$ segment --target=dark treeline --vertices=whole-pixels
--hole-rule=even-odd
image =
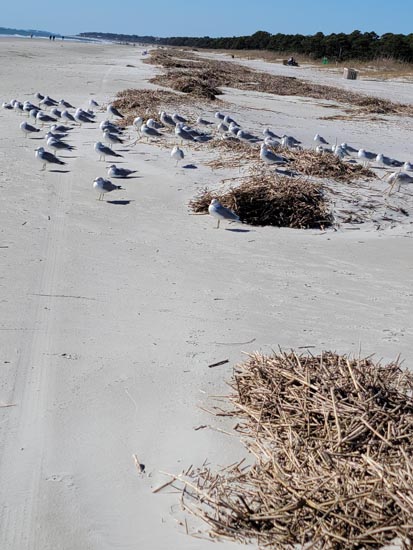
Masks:
[[[325,57],[337,60],[357,59],[370,60],[377,58],[388,57],[402,61],[413,62],[413,34],[408,35],[387,33],[380,36],[373,32],[362,33],[356,30],[349,34],[344,33],[325,35],[321,32],[311,36],[301,35],[272,34],[263,31],[259,31],[250,36],[212,38],[208,37],[177,37],[161,38],[150,36],[127,35],[93,32],[81,33],[81,36],[111,40],[116,41],[198,48],[204,48],[232,50],[267,50],[279,52],[304,54],[316,59]]]

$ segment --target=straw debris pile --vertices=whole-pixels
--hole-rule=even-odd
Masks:
[[[359,179],[376,178],[375,174],[369,169],[364,167],[360,164],[344,162],[331,152],[327,151],[320,154],[313,150],[306,149],[302,150],[286,149],[281,153],[291,160],[290,167],[303,175],[315,177],[333,179],[337,181],[352,181]]]
[[[293,179],[285,176],[276,176],[272,173],[257,171],[249,176],[240,184],[222,192],[205,189],[196,197],[189,202],[189,206],[195,213],[207,213],[209,204],[213,198],[217,198],[222,205],[236,212],[242,221],[252,225],[286,227],[301,229],[306,228],[323,228],[332,224],[329,204],[324,195],[321,185],[309,181],[302,178]]]
[[[179,478],[185,484],[181,499],[185,508],[209,523],[211,536],[227,537],[244,542],[255,539],[263,547],[275,549],[301,547],[320,549],[360,549],[379,548],[398,537],[404,548],[411,548],[413,531],[413,375],[401,369],[397,362],[384,366],[374,363],[371,358],[353,359],[328,352],[318,356],[299,356],[292,352],[264,356],[260,354],[251,355],[248,361],[236,367],[231,386],[235,393],[229,398],[234,409],[226,414],[238,419],[236,427],[255,463],[248,466],[240,462],[214,475],[207,467],[192,469]]]
[[[136,116],[141,116],[146,119],[150,118],[159,119],[159,112],[165,108],[176,108],[184,106],[197,107],[193,100],[189,100],[187,96],[178,94],[170,91],[146,89],[126,89],[118,93],[113,104],[116,108],[120,110],[125,117],[119,124],[124,126],[131,125]]]
[[[246,90],[251,90],[283,96],[290,95],[330,100],[351,105],[362,113],[395,114],[413,116],[413,106],[367,96],[338,88],[313,83],[294,77],[275,75],[250,69],[242,65],[213,59],[201,59],[192,53],[179,51],[172,49],[154,50],[145,62],[161,66],[168,70],[166,74],[156,76],[151,82],[184,92],[185,81],[193,89],[195,80],[206,86],[207,91],[205,96],[211,99],[210,94],[214,95],[214,91],[221,87],[228,87]],[[195,94],[200,94],[199,89]]]

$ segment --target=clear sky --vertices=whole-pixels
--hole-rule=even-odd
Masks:
[[[409,34],[413,31],[413,0],[236,0],[67,0],[63,3],[56,0],[7,0],[2,4],[0,26],[14,28],[43,30],[67,35],[90,31],[97,31],[130,34],[162,36],[228,36],[249,35],[260,29],[271,33],[313,34],[319,31],[329,34],[333,32],[374,31],[380,35],[386,32]]]

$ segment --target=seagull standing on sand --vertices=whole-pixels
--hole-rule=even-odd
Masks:
[[[221,219],[222,220],[234,221],[239,222],[240,220],[239,216],[231,210],[223,206],[219,203],[218,199],[214,198],[211,202],[208,208],[209,214],[217,219],[217,224],[216,228],[219,228]]]
[[[21,130],[25,133],[25,137],[33,133],[37,133],[40,132],[40,129],[36,128],[25,121],[20,124],[20,126]]]
[[[184,159],[184,154],[183,150],[178,147],[179,146],[174,146],[171,152],[171,158],[172,158],[176,160],[176,167],[178,164],[178,162]]]
[[[116,107],[111,104],[110,103],[107,107],[107,112],[110,116],[111,115],[121,118],[124,118],[124,116],[120,113]]]
[[[261,145],[260,153],[260,157],[263,162],[269,165],[280,165],[284,164],[288,162],[286,158],[276,154],[269,150],[267,148],[265,144]]]
[[[63,112],[62,110],[61,117],[63,119],[65,119],[71,122],[75,122],[75,118],[74,117],[68,110],[64,110]]]
[[[119,190],[123,189],[122,187],[114,184],[109,180],[101,177],[99,177],[94,180],[93,187],[98,193],[99,191],[99,196],[98,200],[102,200],[105,193],[111,192],[115,190]]]
[[[153,137],[157,138],[162,137],[162,134],[157,130],[153,128],[148,127],[146,124],[142,124],[140,128],[140,133],[146,137],[149,142],[149,137]]]
[[[112,149],[112,145],[117,144],[122,144],[124,141],[114,133],[111,133],[107,128],[103,133],[103,138],[105,142],[109,144]]]
[[[315,146],[322,145],[327,145],[328,143],[328,141],[319,134],[317,133],[314,137]]]
[[[50,148],[55,150],[55,154],[57,155],[57,151],[62,151],[60,150],[68,151],[72,151],[76,148],[75,147],[51,136],[47,140],[47,144]]]
[[[172,117],[165,112],[166,111],[161,111],[160,116],[160,121],[166,126],[168,126],[172,128],[175,128],[176,124]]]
[[[188,131],[183,128],[183,123],[177,123],[175,129],[175,135],[181,139],[182,144],[183,140],[188,141],[194,141],[193,137]]]
[[[35,149],[35,158],[41,162],[42,162],[43,166],[42,171],[46,170],[46,165],[49,164],[65,165],[66,163],[57,158],[56,156],[51,153],[47,151],[42,147]]]
[[[99,154],[99,160],[105,160],[106,155],[107,156],[118,157],[124,157],[111,149],[100,142],[96,142],[94,146],[94,150]]]

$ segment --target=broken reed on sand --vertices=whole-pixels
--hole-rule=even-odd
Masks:
[[[230,385],[234,393],[229,398],[233,409],[227,411],[217,408],[217,414],[233,417],[237,422],[235,429],[249,453],[251,466],[241,462],[215,473],[205,466],[193,468],[168,482],[183,487],[181,496],[184,509],[201,518],[208,524],[210,537],[223,537],[245,542],[256,540],[260,546],[273,549],[302,547],[316,549],[365,549],[380,548],[397,538],[404,549],[412,548],[413,523],[413,376],[396,362],[383,366],[374,362],[371,358],[355,359],[329,352],[316,356],[282,352],[269,356],[253,353],[246,362],[236,366]]]

